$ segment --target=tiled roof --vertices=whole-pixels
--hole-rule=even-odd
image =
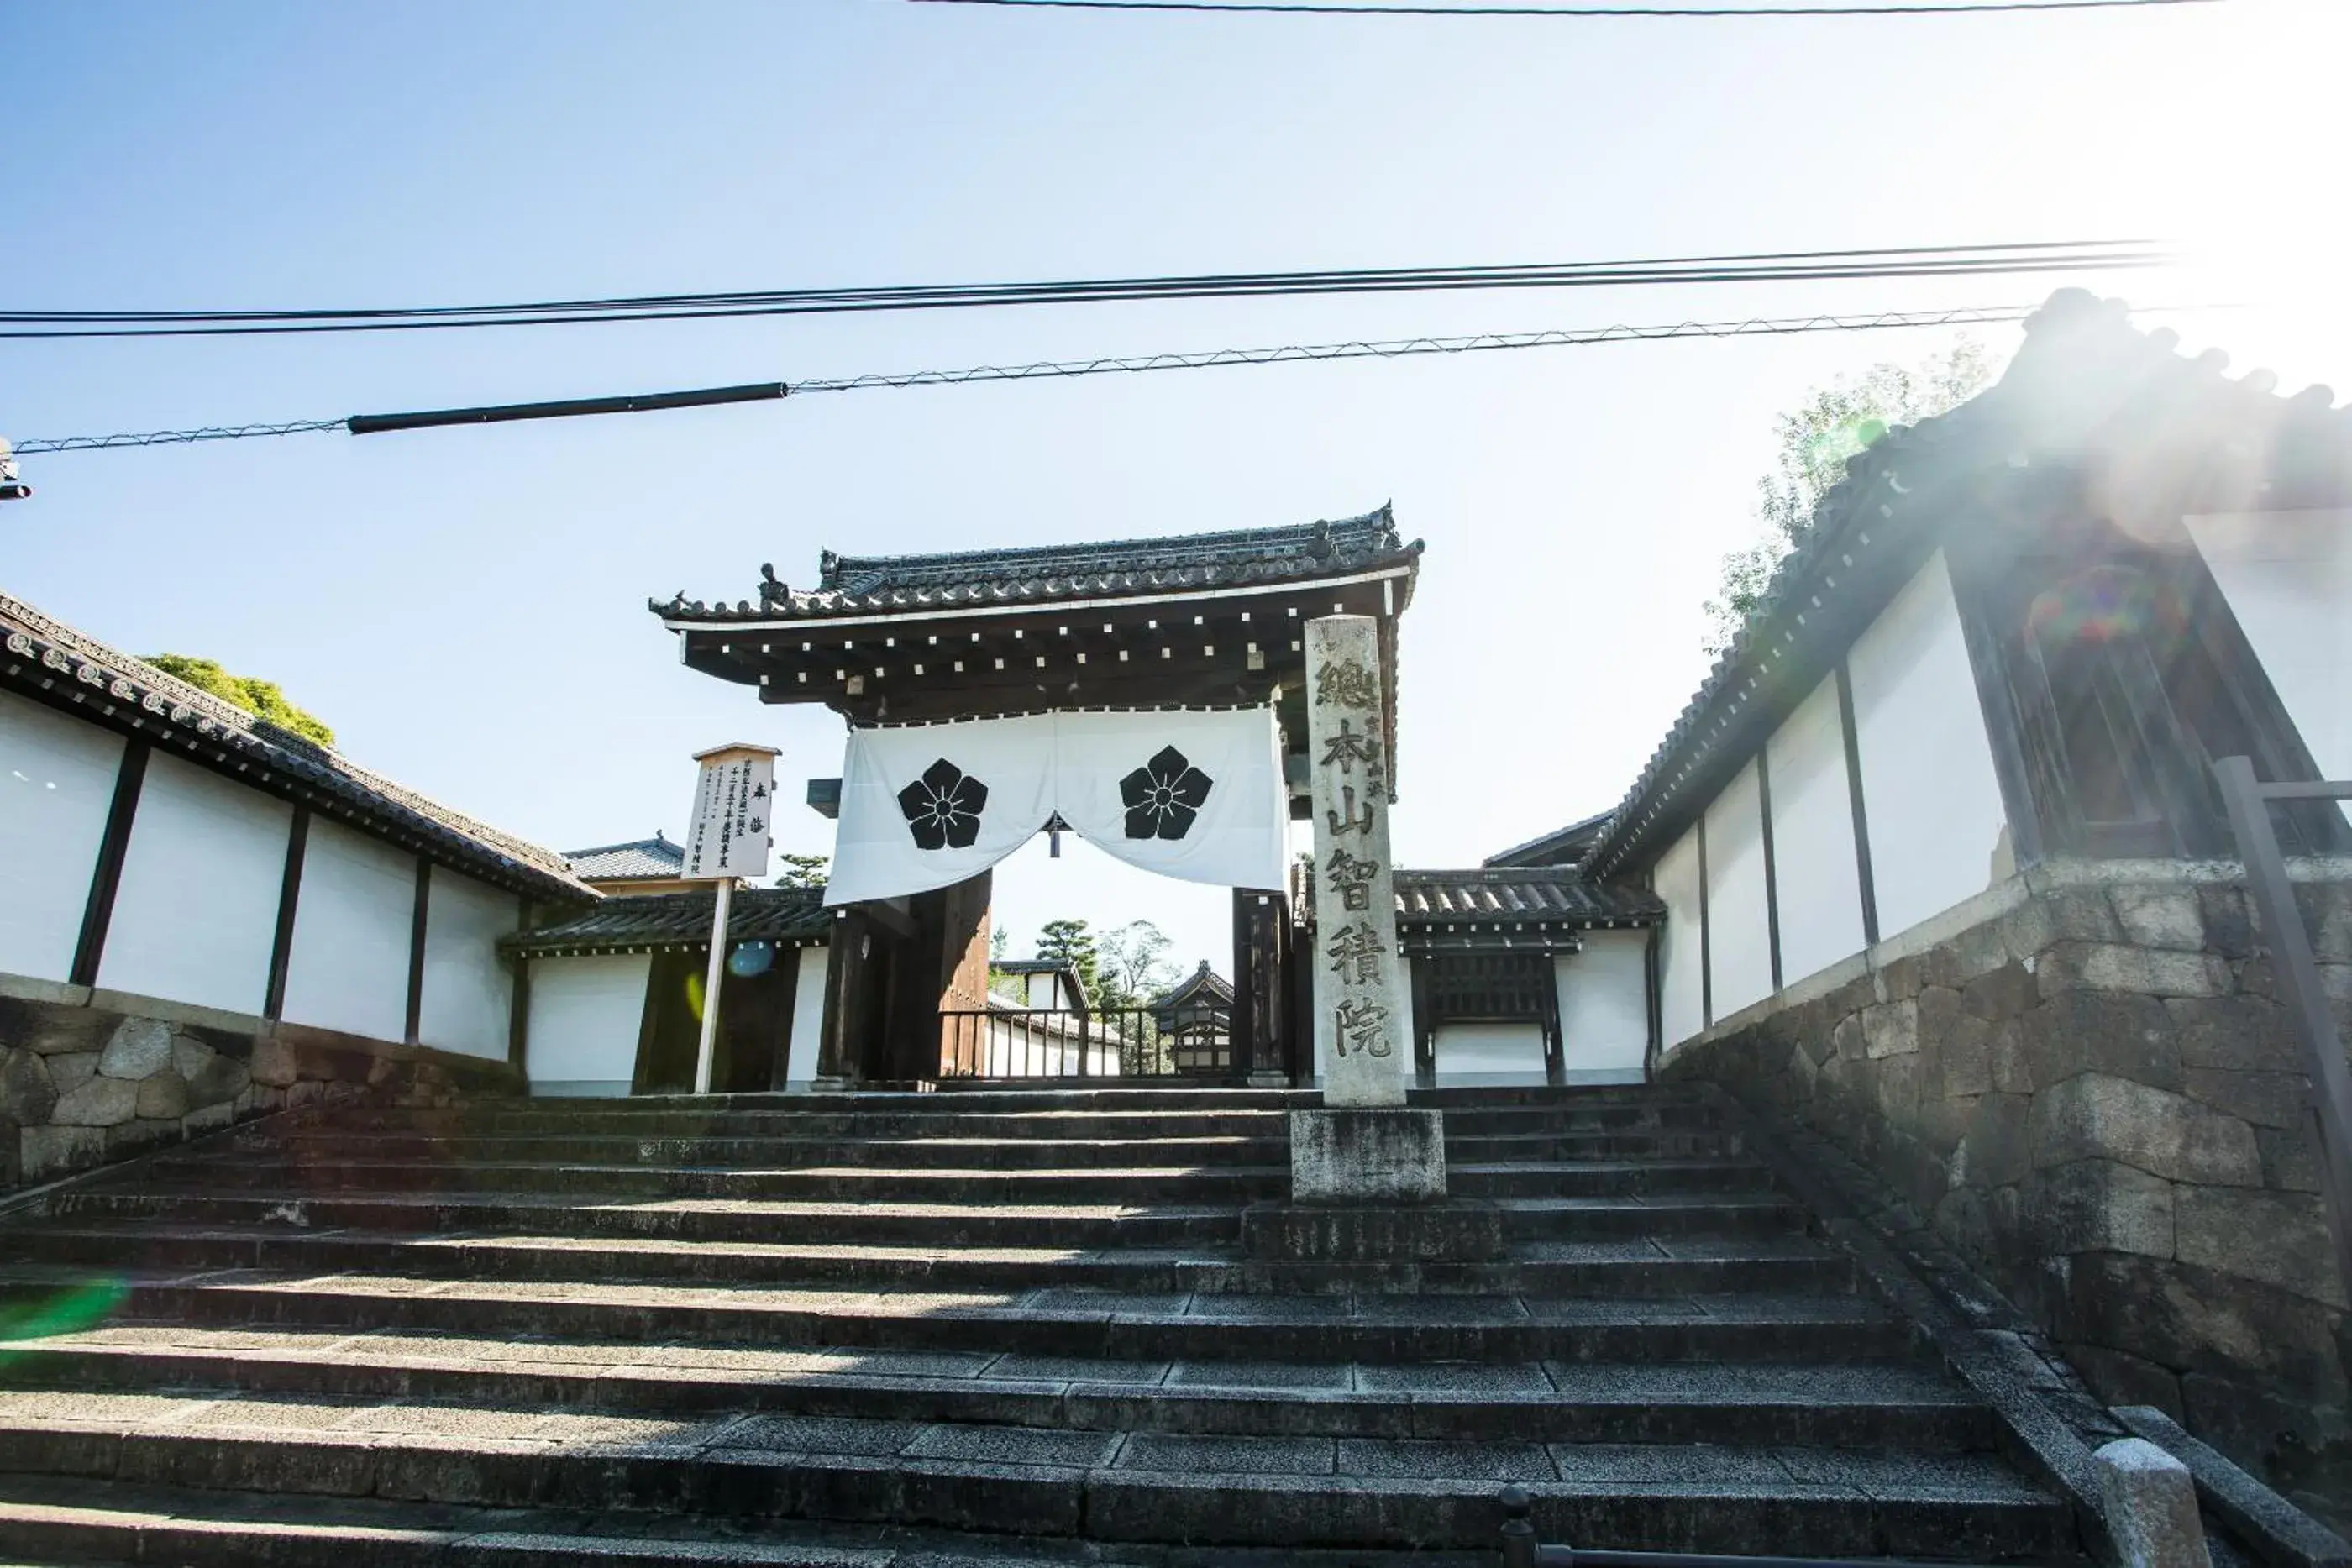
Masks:
[[[2259,491],[2264,508],[2342,504],[2352,476],[2352,409],[2333,410],[2331,391],[2315,386],[2290,399],[2273,395],[2276,377],[2260,370],[2236,381],[2221,376],[2227,357],[2213,351],[2193,361],[2176,352],[2177,333],[2134,329],[2124,304],[2073,288],[2058,290],[2025,325],[2026,341],[1999,383],[1947,413],[1889,433],[1847,463],[1846,476],[1822,496],[1806,537],[1779,566],[1748,625],[1730,643],[1645,766],[1582,863],[1603,876],[1636,864],[1680,829],[1810,688],[1896,588],[1879,569],[1889,558],[1921,559],[1940,541],[1942,526],[1975,515],[1952,486],[1989,472],[2161,449],[2164,465],[2185,472],[2192,462],[2210,462],[2225,484],[2213,509],[2231,509],[2230,481],[2244,479],[2246,464],[2267,465]]]
[[[479,822],[147,664],[88,636],[17,600],[0,593],[0,683],[81,711],[96,722],[142,735],[160,747],[185,754],[261,789],[332,812],[473,875],[538,896],[593,899],[594,892],[573,879],[562,855]]]
[[[991,959],[990,967],[1006,974],[1024,975],[1069,973],[1075,975],[1075,971],[1066,961],[1038,958],[1021,959],[1012,958]]]
[[[672,623],[761,622],[1002,605],[1198,591],[1294,580],[1304,581],[1415,563],[1423,545],[1401,541],[1389,507],[1365,516],[1334,522],[1118,541],[892,557],[845,557],[824,551],[814,588],[792,590],[764,566],[757,601],[706,603],[678,595],[648,607]]]
[[[588,883],[677,877],[682,873],[685,856],[683,847],[669,842],[658,831],[653,838],[563,852],[573,874]]]
[[[1573,867],[1490,868],[1456,870],[1397,869],[1393,874],[1400,924],[1406,926],[1496,922],[1544,922],[1591,925],[1653,923],[1664,917],[1664,905],[1654,894],[1634,886],[1586,881]]]
[[[1157,1010],[1165,1011],[1183,1006],[1204,995],[1216,1006],[1229,1007],[1233,1002],[1234,994],[1231,984],[1214,971],[1206,960],[1202,960],[1194,972],[1175,987],[1157,998],[1151,1005]]]
[[[516,934],[500,944],[507,951],[537,956],[649,950],[707,949],[714,911],[715,891],[693,891],[610,896],[570,919]],[[730,942],[763,941],[801,946],[825,942],[832,924],[819,889],[752,888],[735,891],[730,899],[729,935]]]
[[[1609,824],[1612,812],[1602,811],[1491,855],[1481,863],[1488,867],[1571,865],[1578,863]]]

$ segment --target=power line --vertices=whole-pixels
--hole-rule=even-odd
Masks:
[[[264,310],[0,310],[0,339],[169,337],[398,330],[1064,304],[1444,291],[1814,281],[2051,273],[2156,266],[2170,258],[2159,242],[2127,238],[1670,257],[1641,260],[1193,275],[970,285],[866,287],[555,300],[499,305]]]
[[[311,433],[340,428],[355,434],[452,425],[699,406],[833,392],[1271,364],[1398,358],[1624,342],[1796,335],[1809,333],[2012,323],[2025,320],[2039,305],[2009,305],[1924,310],[1559,329],[1169,353],[877,374],[592,399],[121,434],[32,439],[16,444],[16,453],[28,455],[219,441]]]
[[[1310,0],[914,0],[918,3],[1023,8],[1112,11],[1304,15],[1585,18],[1689,18],[1941,16],[1990,13],[2054,12],[2218,4],[2224,0],[1956,0],[1931,4],[1634,6],[1628,5],[1468,5],[1314,3]]]

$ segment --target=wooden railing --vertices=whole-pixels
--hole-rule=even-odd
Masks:
[[[1234,1071],[1230,1027],[1187,1022],[1167,1029],[1164,1018],[1150,1008],[1075,1009],[1000,1008],[940,1011],[940,1080],[1103,1080],[1223,1076]]]

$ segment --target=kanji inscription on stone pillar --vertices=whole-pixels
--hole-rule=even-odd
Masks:
[[[1398,948],[1391,862],[1386,745],[1376,623],[1371,617],[1339,615],[1310,620],[1305,632],[1314,834],[1315,995],[1314,1049],[1327,1105],[1388,1106],[1403,1104],[1412,1067],[1406,962]]]

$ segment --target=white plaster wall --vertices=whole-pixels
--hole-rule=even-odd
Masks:
[[[1784,984],[1792,984],[1863,949],[1864,941],[1849,784],[1836,681],[1825,678],[1768,742],[1766,758],[1770,782],[1776,891]]]
[[[1699,1033],[1705,1029],[1702,959],[1701,913],[1696,833],[1692,829],[1662,855],[1654,869],[1654,889],[1668,909],[1661,937],[1661,1007],[1663,1040],[1668,1047]]]
[[[333,821],[313,817],[308,831],[282,1015],[287,1020],[394,1041],[404,1039],[416,858]]]
[[[652,960],[650,954],[531,959],[526,1058],[531,1094],[550,1096],[623,1096],[630,1092]]]
[[[1533,1022],[1515,1023],[1457,1023],[1442,1025],[1434,1031],[1435,1074],[1440,1083],[1543,1083],[1547,1078],[1541,1028]]]
[[[102,988],[248,1014],[260,1014],[264,1004],[292,815],[291,806],[169,755],[156,753],[149,759],[98,977]]]
[[[1772,994],[1772,983],[1760,794],[1756,768],[1752,759],[1731,779],[1706,810],[1707,933],[1710,949],[1712,1016],[1722,1019]]]
[[[431,874],[418,1034],[420,1044],[499,1061],[508,1056],[512,987],[511,973],[497,954],[496,942],[520,926],[520,899],[516,894],[490,887],[437,865]]]
[[[829,949],[824,946],[799,948],[792,1026],[787,1051],[786,1084],[809,1083],[816,1075],[824,1019],[825,988]]]
[[[1880,937],[1890,938],[1993,883],[2006,821],[1977,691],[1943,555],[1938,550],[1853,644],[1848,656]]]
[[[1560,1018],[1565,1076],[1568,1082],[1640,1081],[1644,1069],[1648,1041],[1646,931],[1586,931],[1582,953],[1555,958],[1555,977]]]
[[[2192,517],[2185,519],[2190,534],[2325,779],[2352,779],[2352,510],[2334,509]]]
[[[123,740],[98,727],[8,693],[0,693],[0,972],[60,982],[68,977],[124,747]]]

